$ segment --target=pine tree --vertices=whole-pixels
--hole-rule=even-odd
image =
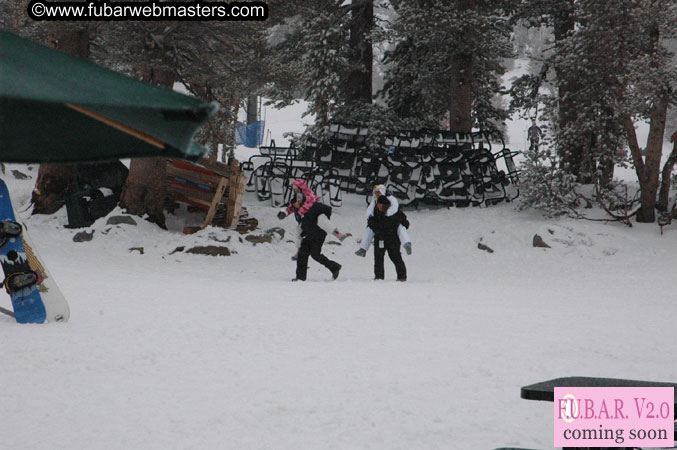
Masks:
[[[285,106],[300,98],[310,103],[306,115],[314,115],[316,122],[315,130],[321,130],[331,121],[353,122],[360,119],[352,113],[372,103],[372,86],[374,7],[374,0],[325,0],[316,2],[299,2],[280,23],[276,24],[271,35],[270,61],[275,67],[267,95],[276,100],[279,107]]]
[[[566,99],[559,98],[559,134],[557,138],[557,145],[563,157],[563,169],[577,176],[581,183],[595,182],[605,188],[611,181],[614,167],[622,156],[624,136],[621,112],[625,86],[624,74],[630,57],[636,52],[634,35],[641,30],[621,4],[624,0],[616,1],[585,0],[578,3],[574,18],[578,26],[575,32],[561,39],[552,61],[553,65],[559,68],[558,74],[566,72],[565,80],[556,79],[558,86],[566,92]],[[570,110],[562,111],[562,103]]]
[[[397,15],[388,35],[397,45],[386,54],[385,61],[388,65],[383,93],[388,104],[400,117],[412,119],[421,126],[438,127],[448,117],[452,130],[470,132],[473,127],[496,127],[508,116],[492,102],[492,96],[500,91],[498,79],[504,72],[502,60],[512,55],[509,39],[511,29],[507,17],[507,3],[498,1],[468,0],[447,1],[443,0],[391,0],[392,5]]]
[[[669,0],[581,0],[574,3],[575,9],[565,14],[569,19],[561,19],[554,53],[548,62],[556,68],[554,84],[558,87],[559,95],[546,101],[546,113],[554,126],[555,138],[552,142],[559,156],[555,169],[575,176],[578,182],[596,182],[602,188],[610,183],[614,165],[622,158],[621,148],[627,141],[638,178],[641,194],[637,220],[641,222],[653,222],[655,218],[655,207],[667,107],[675,98],[674,90],[677,74],[670,60],[672,55],[663,44],[665,38],[673,36],[677,6]],[[639,118],[651,123],[645,158],[641,155],[635,132],[634,123]],[[566,184],[563,189],[573,189],[574,184]],[[566,193],[557,193],[561,199]]]
[[[641,2],[629,2],[628,13],[632,16],[640,31],[635,53],[631,54],[624,73],[626,89],[622,112],[625,117],[623,121],[641,191],[640,201],[641,205],[637,215],[637,222],[653,222],[655,218],[656,197],[659,185],[659,174],[662,155],[668,105],[677,101],[677,69],[673,62],[674,55],[663,44],[666,39],[677,37],[677,31],[674,25],[677,21],[677,4],[671,0],[653,0]],[[643,119],[649,122],[650,128],[646,148],[646,157],[642,158],[634,129],[633,118]]]

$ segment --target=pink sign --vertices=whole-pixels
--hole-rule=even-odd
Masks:
[[[672,447],[674,440],[674,387],[554,387],[554,447]]]

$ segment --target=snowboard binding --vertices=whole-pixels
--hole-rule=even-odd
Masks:
[[[21,236],[22,230],[22,225],[18,223],[13,221],[6,220],[4,221],[0,221],[0,247],[2,247],[9,239]]]
[[[13,293],[32,286],[37,284],[39,280],[38,273],[31,271],[27,272],[18,272],[7,276],[3,282],[3,285],[8,293],[9,294]]]

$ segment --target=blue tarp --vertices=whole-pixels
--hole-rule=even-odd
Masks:
[[[265,121],[260,120],[248,125],[241,123],[236,128],[236,136],[235,141],[236,145],[242,145],[253,148],[261,146],[263,142],[265,125]]]

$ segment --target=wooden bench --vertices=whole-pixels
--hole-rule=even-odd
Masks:
[[[227,165],[213,161],[202,160],[199,165],[180,160],[167,160],[167,200],[184,203],[206,211],[206,216],[202,225],[199,229],[203,229],[212,224],[228,228],[236,228],[239,219],[244,195],[246,179],[236,160]],[[198,231],[190,228],[189,232]]]

